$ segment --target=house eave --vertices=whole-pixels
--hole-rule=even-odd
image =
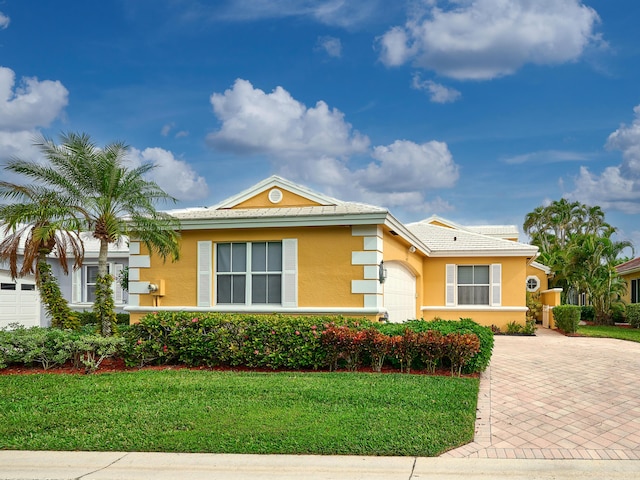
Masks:
[[[536,250],[497,250],[493,249],[483,250],[444,250],[434,251],[429,255],[432,257],[530,257],[536,254]]]

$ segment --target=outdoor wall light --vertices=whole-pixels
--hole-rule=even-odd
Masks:
[[[379,265],[379,281],[381,284],[385,283],[385,282],[387,278],[387,270],[384,266],[384,262],[382,260]]]
[[[159,289],[158,285],[153,283],[149,283],[148,288],[149,292],[152,293],[157,292]]]

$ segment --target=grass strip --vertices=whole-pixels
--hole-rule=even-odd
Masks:
[[[604,338],[611,338],[631,341],[640,342],[640,329],[612,326],[598,326],[582,325],[578,327],[577,333],[584,336]]]
[[[222,453],[434,456],[472,440],[479,380],[472,378],[433,377],[417,375],[340,373],[253,373],[176,370],[170,371],[146,371],[93,375],[0,375],[0,449],[122,451],[207,452]]]

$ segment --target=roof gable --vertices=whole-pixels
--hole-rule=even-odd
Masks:
[[[301,207],[318,206],[333,206],[343,203],[337,200],[297,184],[278,176],[272,176],[249,188],[209,208],[212,209],[236,209]]]

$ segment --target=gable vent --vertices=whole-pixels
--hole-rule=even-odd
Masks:
[[[271,202],[275,204],[279,203],[283,199],[283,195],[282,191],[276,188],[274,188],[269,191],[268,197]]]

